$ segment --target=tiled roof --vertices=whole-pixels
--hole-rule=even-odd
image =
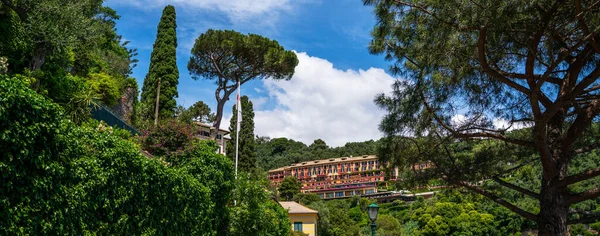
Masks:
[[[287,167],[282,167],[268,171],[269,172],[275,172],[282,171],[289,167],[290,166],[285,166]]]
[[[283,171],[284,169],[300,167],[317,165],[330,164],[343,162],[362,161],[377,159],[377,155],[362,155],[364,156],[334,158],[319,160],[315,160],[298,163],[291,164],[290,166],[287,166],[268,171],[271,172]]]
[[[314,210],[313,210],[295,202],[291,201],[283,201],[279,202],[279,204],[290,213],[318,213],[318,211]]]
[[[212,125],[200,122],[194,122],[195,124],[206,128],[213,129]],[[221,129],[221,128],[218,130],[225,133],[225,135],[230,133],[230,131],[225,129]]]

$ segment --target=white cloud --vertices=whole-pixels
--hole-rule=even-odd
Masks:
[[[527,122],[513,122],[512,124],[507,120],[500,118],[498,118],[493,120],[493,124],[496,129],[506,129],[510,131],[511,130],[515,130],[531,127],[533,125]]]
[[[263,109],[263,108],[268,101],[268,98],[264,97],[255,97],[257,98],[250,97],[252,98],[248,98],[252,101],[253,105],[253,109],[255,110],[259,110]]]
[[[367,70],[342,70],[334,68],[332,63],[323,59],[309,56],[305,53],[296,53],[300,62],[296,69],[293,78],[289,81],[281,81],[265,80],[264,85],[271,99],[277,102],[275,108],[270,110],[255,110],[255,133],[262,136],[291,138],[309,144],[315,139],[322,138],[329,146],[340,146],[348,142],[363,141],[380,138],[383,134],[378,130],[378,126],[384,113],[373,102],[375,95],[379,93],[391,91],[391,84],[396,80],[382,69],[376,68],[371,68]]]
[[[451,117],[451,121],[450,121],[452,126],[457,127],[462,125],[468,120],[466,116],[461,114],[454,115],[456,116]]]
[[[222,12],[234,23],[247,22],[251,20],[262,19],[254,23],[276,22],[279,15],[283,12],[288,12],[293,9],[294,4],[305,2],[306,1],[276,0],[131,0],[123,1],[109,0],[109,4],[127,4],[144,9],[161,8],[169,4],[182,7],[189,10],[196,9],[208,10],[210,11],[214,10]]]
[[[224,114],[220,124],[220,128],[223,129],[228,130],[229,128],[231,119],[233,114],[227,113],[225,114]]]

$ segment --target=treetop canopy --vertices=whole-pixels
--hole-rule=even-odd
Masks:
[[[223,79],[229,79],[237,82],[238,78],[242,83],[255,78],[262,78],[282,79],[287,80],[291,79],[298,61],[294,52],[285,50],[278,42],[259,35],[253,34],[245,35],[232,30],[214,30],[210,29],[198,37],[192,50],[192,56],[188,64],[189,69],[195,79],[203,78],[212,80]]]

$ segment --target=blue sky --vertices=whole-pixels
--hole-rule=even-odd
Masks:
[[[208,29],[231,29],[244,33],[256,33],[276,40],[286,49],[296,51],[300,62],[291,81],[252,81],[242,86],[242,95],[248,95],[254,104],[255,116],[255,134],[272,138],[287,137],[310,144],[314,139],[321,138],[331,146],[338,146],[351,142],[381,138],[381,133],[376,129],[384,113],[373,104],[375,94],[391,91],[390,85],[396,79],[385,70],[389,64],[380,56],[369,54],[367,47],[370,40],[370,31],[376,22],[371,8],[363,6],[361,0],[231,0],[227,1],[213,0],[109,0],[104,4],[115,9],[121,17],[117,24],[118,33],[131,42],[129,46],[139,50],[139,62],[132,75],[142,84],[147,71],[158,22],[164,7],[168,4],[174,5],[176,9],[178,42],[177,59],[180,75],[178,89],[179,93],[178,104],[187,107],[199,100],[205,101],[214,110],[216,104],[214,96],[215,84],[206,80],[193,81],[186,67],[190,56],[190,50],[196,38]],[[226,104],[222,127],[228,127],[232,101]]]

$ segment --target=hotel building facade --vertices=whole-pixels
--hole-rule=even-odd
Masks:
[[[217,132],[216,138],[215,140],[219,146],[217,153],[224,155],[226,155],[226,147],[227,143],[232,139],[227,135],[230,133],[228,130],[223,129],[219,129]],[[215,129],[209,124],[198,122],[193,123],[198,126],[198,133],[196,136],[202,140],[211,140],[211,138],[210,131]]]
[[[385,181],[385,175],[380,162],[376,155],[363,155],[365,156],[335,158],[322,160],[316,160],[293,164],[269,171],[268,176],[269,180],[277,187],[285,176],[293,176],[302,182],[301,193],[314,193],[318,195],[323,199],[343,198],[352,196],[377,193],[378,189],[378,183]],[[390,174],[390,180],[395,180],[398,175],[398,169],[393,169]]]

